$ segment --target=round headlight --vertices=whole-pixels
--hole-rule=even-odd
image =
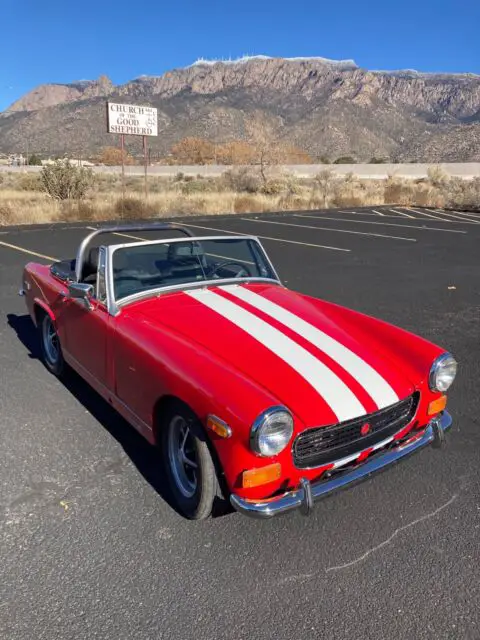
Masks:
[[[437,358],[432,365],[429,377],[429,384],[431,391],[442,392],[442,393],[446,392],[453,382],[455,378],[457,370],[457,363],[453,356],[448,353],[444,353]]]
[[[289,411],[284,406],[276,406],[268,409],[258,416],[251,429],[250,438],[250,444],[252,449],[256,454],[267,457],[273,456],[281,452],[287,445],[293,433],[293,419]]]

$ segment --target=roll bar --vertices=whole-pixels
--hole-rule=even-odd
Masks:
[[[86,250],[91,241],[97,236],[101,234],[112,233],[153,231],[171,230],[178,231],[189,237],[193,237],[193,235],[188,229],[174,223],[146,223],[135,225],[114,225],[97,229],[83,239],[78,249],[76,260],[75,270],[76,280],[80,281],[83,269],[83,266]]]

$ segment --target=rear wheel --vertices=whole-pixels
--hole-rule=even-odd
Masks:
[[[220,493],[215,466],[208,445],[204,431],[197,417],[184,404],[177,403],[167,411],[164,419],[162,433],[162,453],[169,483],[177,508],[186,517],[190,519],[205,519],[211,515],[214,502],[216,498]]]
[[[56,329],[55,324],[47,313],[43,312],[42,313],[38,323],[38,328],[40,336],[41,348],[44,363],[48,370],[56,376],[60,376],[64,370],[64,361],[59,338]]]

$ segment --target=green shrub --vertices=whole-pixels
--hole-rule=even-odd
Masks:
[[[272,179],[267,181],[261,190],[263,194],[270,195],[279,195],[283,193],[287,190],[287,186],[285,181],[280,179]]]
[[[428,168],[427,174],[429,179],[431,183],[434,187],[442,187],[447,186],[450,180],[449,176],[441,166],[436,165]]]
[[[38,155],[34,154],[32,154],[28,159],[28,160],[27,164],[31,166],[40,166],[42,165],[42,161],[40,157]]]
[[[79,199],[84,198],[88,190],[94,183],[94,176],[92,170],[82,167],[72,165],[68,160],[58,160],[52,165],[47,165],[43,167],[40,173],[40,177],[44,190],[53,198],[58,200]]]
[[[263,184],[263,180],[258,172],[253,171],[247,167],[243,167],[239,169],[233,169],[224,173],[222,179],[227,189],[238,192],[254,193],[258,193],[262,190]]]
[[[211,185],[207,181],[202,179],[200,180],[194,180],[188,181],[181,185],[181,192],[184,194],[202,193],[206,192],[211,191]]]
[[[334,164],[355,164],[356,162],[354,158],[350,156],[341,156],[334,161]]]
[[[445,197],[447,206],[467,210],[476,211],[480,211],[480,178],[477,177],[470,180],[466,180],[459,178],[452,178],[448,184],[448,187],[442,189]]]

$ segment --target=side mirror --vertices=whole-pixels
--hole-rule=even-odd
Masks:
[[[93,296],[94,290],[93,285],[85,283],[80,283],[70,283],[68,287],[69,297],[73,299],[78,299],[83,301],[85,305],[89,310],[92,309],[91,299]]]

